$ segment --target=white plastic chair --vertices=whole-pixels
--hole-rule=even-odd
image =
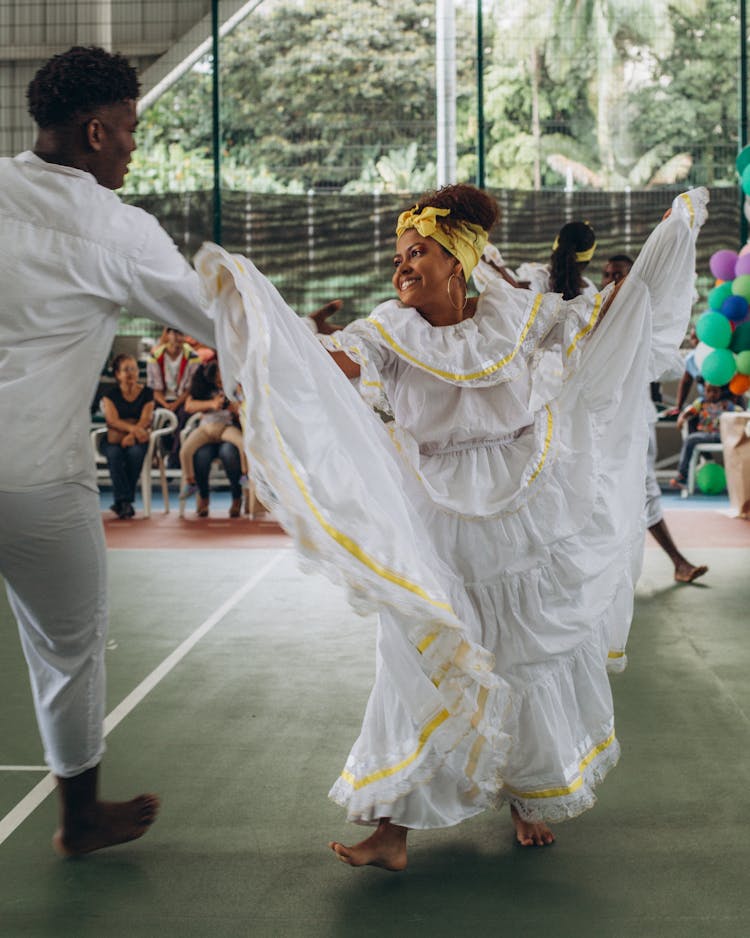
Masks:
[[[688,465],[688,470],[686,484],[680,493],[682,498],[686,498],[695,493],[696,485],[696,475],[701,455],[708,453],[723,453],[723,448],[721,442],[705,442],[696,444],[692,452],[690,461]],[[681,428],[683,442],[690,433],[689,426],[689,421],[686,421]]]
[[[164,408],[156,408],[153,414],[150,437],[140,476],[140,484],[144,517],[151,517],[152,473],[156,472],[160,481],[164,505],[164,512],[169,514],[168,480],[164,453],[157,444],[159,438],[177,430],[178,418],[173,412]],[[97,469],[97,481],[109,478],[109,472],[105,456],[101,453],[100,444],[108,429],[105,425],[92,428],[90,437]]]

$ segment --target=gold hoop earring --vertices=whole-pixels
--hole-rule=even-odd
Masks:
[[[453,309],[462,312],[465,310],[468,300],[468,292],[465,294],[463,304],[459,306],[455,305],[453,302],[451,294],[451,283],[456,275],[453,272],[449,277],[447,285],[447,294],[450,302]]]

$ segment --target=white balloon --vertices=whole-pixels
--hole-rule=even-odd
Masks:
[[[698,368],[701,369],[706,358],[710,353],[714,351],[714,348],[703,342],[699,342],[694,351],[695,362]]]

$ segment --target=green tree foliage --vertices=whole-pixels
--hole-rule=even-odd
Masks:
[[[737,5],[733,0],[707,0],[703,8],[692,12],[683,5],[669,7],[669,13],[674,39],[672,47],[662,56],[643,56],[650,80],[629,97],[628,110],[636,150],[643,152],[657,148],[665,162],[686,150],[691,164],[690,179],[693,184],[736,184],[734,161],[737,150],[737,51],[739,43]]]
[[[612,188],[669,185],[688,179],[697,183],[734,182],[732,163],[735,146],[737,18],[733,0],[681,0],[679,9],[659,0],[485,0],[485,161],[487,185],[499,188],[581,187]],[[348,192],[420,190],[435,181],[435,0],[415,0],[407,7],[388,0],[269,0],[221,43],[221,142],[224,186],[270,192],[291,192],[317,188],[345,188]],[[141,149],[127,183],[131,191],[161,191],[211,187],[211,63],[204,60],[141,117]],[[476,164],[475,0],[456,0],[458,179],[472,180]]]
[[[406,166],[387,166],[398,152],[412,161],[416,176],[411,187],[424,179],[435,159],[435,0],[415,0],[407,6],[393,4],[390,0],[349,0],[345,6],[322,0],[280,0],[251,16],[222,41],[220,60],[221,116],[221,145],[227,159],[247,168],[251,177],[259,166],[282,188],[340,187],[351,181],[372,179],[375,185],[403,186]],[[198,155],[211,156],[211,84],[210,61],[203,61],[143,114],[140,127],[145,153],[156,144],[178,144],[196,165],[195,177],[202,172]],[[462,127],[462,146],[471,149],[474,139],[465,127],[472,117],[475,97],[473,11],[468,1],[457,9],[458,62],[457,101]],[[382,167],[394,181],[388,184],[376,166],[383,159]]]
[[[596,151],[595,120],[588,101],[588,88],[592,73],[590,56],[573,56],[563,78],[555,80],[552,73],[556,63],[549,53],[555,38],[553,6],[540,0],[521,5],[507,0],[496,0],[493,12],[496,26],[486,78],[487,164],[487,181],[490,186],[527,189],[560,184],[560,174],[549,166],[547,159],[551,152],[563,152],[572,159],[584,162],[591,161]]]
[[[339,185],[360,174],[362,146],[373,142],[373,126],[380,130],[385,148],[400,143],[406,133],[428,153],[434,133],[434,25],[431,0],[417,0],[406,6],[383,0],[348,2],[345,10],[324,0],[308,0],[301,4],[279,4],[269,15],[249,18],[224,47],[222,73],[223,115],[228,147],[251,164],[264,163],[283,181],[301,177],[307,185]]]

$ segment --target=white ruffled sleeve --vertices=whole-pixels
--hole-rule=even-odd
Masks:
[[[317,336],[321,344],[327,351],[341,351],[360,366],[360,376],[357,380],[357,387],[362,398],[375,410],[388,417],[393,417],[392,407],[385,388],[384,377],[393,363],[382,345],[371,341],[369,330],[363,326],[363,320],[355,320],[343,329],[328,335]]]
[[[707,216],[708,191],[696,188],[679,196],[673,202],[671,214],[658,225],[646,242],[631,270],[608,309],[606,304],[614,288],[611,284],[599,296],[606,311],[603,317],[595,318],[570,340],[565,350],[568,371],[577,375],[594,410],[615,409],[622,396],[624,384],[634,381],[645,383],[656,380],[674,367],[675,355],[688,327],[694,294],[696,237]]]
[[[651,309],[651,350],[649,364],[649,380],[656,381],[673,366],[675,349],[679,348],[688,328],[692,306],[697,297],[695,287],[695,241],[707,217],[708,189],[698,188],[681,194],[674,199],[670,216],[659,224],[645,243],[627,278],[640,280],[648,291]],[[619,296],[613,304],[613,312],[618,307]]]

